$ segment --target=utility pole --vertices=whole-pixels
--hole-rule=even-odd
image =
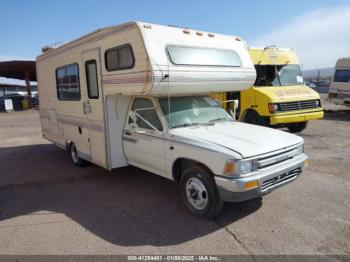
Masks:
[[[31,104],[32,100],[31,90],[30,77],[30,72],[31,71],[27,70],[25,72],[25,79],[27,94],[27,96],[29,108],[32,108],[32,102]]]

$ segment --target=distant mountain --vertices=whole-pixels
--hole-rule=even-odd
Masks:
[[[318,69],[304,70],[303,72],[303,76],[306,78],[317,78],[318,74],[319,71],[320,73],[320,77],[331,77],[333,73],[334,69],[335,68],[320,68],[322,69]]]

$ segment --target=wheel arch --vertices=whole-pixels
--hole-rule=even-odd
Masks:
[[[182,172],[184,169],[185,168],[191,165],[196,165],[200,166],[205,169],[211,174],[214,175],[214,173],[208,166],[201,162],[197,160],[189,158],[179,157],[181,158],[177,158],[173,163],[172,168],[172,177],[175,181],[179,182],[181,178]]]
[[[66,140],[65,145],[66,145],[65,148],[66,146],[66,150],[68,153],[70,149],[70,145],[73,144],[74,144],[74,142],[70,140]]]
[[[240,121],[245,122],[245,119],[248,114],[253,114],[253,113],[258,115],[260,116],[258,112],[255,110],[251,108],[246,109],[241,115],[240,120]]]

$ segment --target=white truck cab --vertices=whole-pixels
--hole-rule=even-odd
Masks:
[[[214,100],[207,95],[193,95],[189,96],[159,97],[133,97],[123,134],[123,144],[125,156],[130,164],[144,169],[179,182],[185,203],[191,212],[203,217],[213,217],[221,210],[223,201],[236,202],[257,198],[281,186],[294,180],[301,174],[307,157],[304,153],[303,141],[300,137],[278,130],[237,122]]]
[[[212,218],[220,212],[224,201],[234,202],[257,198],[296,179],[302,173],[307,157],[304,153],[303,140],[298,136],[268,128],[236,122],[209,94],[213,92],[239,91],[251,87],[256,79],[256,72],[244,41],[238,37],[182,28],[163,26],[139,22],[133,22],[99,30],[56,48],[45,48],[37,60],[37,70],[40,104],[40,115],[43,137],[69,152],[72,162],[79,167],[89,162],[110,170],[129,165],[135,166],[175,181],[179,182],[184,203],[193,214],[205,218]]]

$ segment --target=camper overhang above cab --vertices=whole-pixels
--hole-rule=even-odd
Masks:
[[[248,88],[252,86],[256,77],[255,69],[247,50],[245,42],[240,37],[212,33],[201,31],[170,26],[165,26],[136,22],[141,32],[150,61],[151,67],[153,74],[153,82],[152,89],[147,92],[153,95],[200,93],[204,93],[222,91],[236,91]]]
[[[196,30],[137,22],[131,22],[116,26],[110,27],[98,30],[55,48],[44,48],[42,54],[36,59],[39,67],[47,68],[47,64],[54,65],[58,67],[67,64],[69,60],[76,60],[89,50],[96,50],[99,54],[101,65],[102,87],[104,95],[122,94],[127,95],[150,95],[159,96],[171,94],[176,94],[180,95],[227,91],[235,91],[250,88],[256,79],[256,71],[247,50],[245,42],[240,37],[212,33]]]

